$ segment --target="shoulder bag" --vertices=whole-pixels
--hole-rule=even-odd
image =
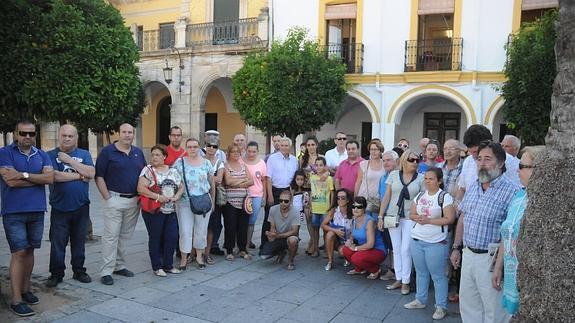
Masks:
[[[216,197],[215,204],[219,206],[223,206],[226,204],[227,200],[226,190],[222,183],[220,183],[220,184],[216,186]],[[216,164],[216,174],[219,168],[222,162],[223,163],[219,158]]]
[[[366,187],[367,195],[367,204],[366,211],[368,212],[375,213],[379,213],[380,205],[380,200],[378,196],[376,195],[370,195],[369,190],[369,184],[367,175],[369,170],[369,165],[370,161],[368,161],[365,174]]]
[[[161,203],[157,199],[151,198],[140,194],[139,198],[142,211],[152,214],[158,213],[161,207]],[[159,194],[161,190],[161,188],[158,184],[157,180],[156,175],[152,167],[146,166],[152,175],[153,179],[153,185],[147,188],[153,192]]]
[[[209,193],[204,194],[199,196],[194,196],[190,195],[188,188],[185,172],[185,165],[183,157],[182,160],[182,169],[183,177],[187,195],[189,199],[191,211],[195,214],[200,214],[205,217],[207,213],[211,211],[212,205],[211,199]]]

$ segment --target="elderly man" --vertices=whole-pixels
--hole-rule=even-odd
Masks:
[[[187,155],[186,151],[181,145],[183,135],[182,130],[179,126],[174,126],[170,128],[169,140],[170,142],[166,148],[167,156],[164,161],[165,164],[171,167],[178,158],[182,157]]]
[[[511,135],[505,135],[503,140],[502,140],[501,144],[504,150],[510,155],[517,158],[521,145],[521,143],[520,139],[515,136]]]
[[[479,145],[477,162],[478,168],[478,178],[468,186],[463,200],[459,206],[461,213],[457,227],[451,257],[452,265],[457,268],[461,263],[461,252],[463,248],[463,260],[461,272],[460,295],[460,311],[463,322],[506,322],[509,318],[501,304],[501,292],[491,287],[491,278],[492,274],[490,269],[493,255],[488,251],[499,245],[500,237],[500,227],[507,215],[511,200],[519,188],[503,175],[506,171],[505,165],[506,153],[499,144],[491,142],[484,142]]]
[[[399,156],[396,151],[392,150],[388,150],[383,153],[382,156],[383,165],[385,172],[380,178],[379,187],[379,196],[385,196],[385,192],[387,187],[386,182],[388,177],[390,173],[398,168],[398,164]],[[393,265],[392,254],[391,249],[386,253],[391,256],[387,258],[390,260],[386,260],[385,266],[389,268],[386,273],[380,276],[380,279],[385,281],[390,280],[395,280],[395,274],[392,270]],[[392,248],[392,244],[388,229],[384,229],[383,233],[383,237],[385,244],[388,248]]]
[[[348,158],[346,146],[347,142],[347,135],[342,132],[337,132],[334,141],[336,145],[333,149],[329,150],[325,153],[326,162],[331,174],[334,175],[337,169],[341,162]]]
[[[135,228],[140,211],[138,202],[137,185],[140,172],[146,164],[143,153],[140,149],[132,145],[135,133],[134,127],[126,123],[119,126],[119,140],[103,148],[98,156],[96,163],[96,185],[104,201],[104,231],[102,237],[102,250],[103,264],[101,268],[101,282],[106,285],[114,284],[112,273],[127,277],[133,277],[134,273],[126,268],[125,255],[125,247],[127,240],[131,238]]]
[[[270,229],[263,232],[269,240],[263,246],[260,252],[261,259],[268,259],[277,255],[277,264],[282,262],[287,250],[289,251],[288,260],[288,270],[295,270],[294,260],[298,247],[299,240],[300,216],[299,211],[292,207],[292,196],[290,190],[283,190],[279,197],[280,205],[275,205],[271,207],[269,217]]]
[[[39,303],[39,299],[31,292],[30,279],[34,264],[34,249],[40,248],[42,239],[44,219],[44,212],[46,212],[46,203],[45,184],[53,184],[54,174],[52,164],[47,154],[35,147],[36,129],[34,124],[29,121],[20,121],[16,126],[14,134],[15,142],[10,145],[0,148],[0,191],[2,203],[1,212],[4,229],[11,254],[10,267],[9,271],[11,286],[11,302],[9,307],[16,315],[24,317],[36,314],[28,305],[35,305]]]
[[[439,163],[438,167],[442,169],[443,175],[443,180],[444,190],[452,196],[456,196],[458,188],[456,184],[459,176],[462,170],[463,162],[460,157],[461,150],[461,146],[458,140],[452,139],[448,139],[444,144],[443,149],[445,160],[443,163]]]
[[[50,238],[51,244],[49,269],[51,274],[46,283],[46,287],[56,287],[63,279],[65,271],[65,262],[66,246],[70,240],[71,264],[73,272],[73,278],[83,283],[90,283],[91,279],[84,266],[85,256],[85,241],[89,218],[89,182],[95,175],[95,170],[90,153],[77,147],[78,141],[78,131],[73,125],[62,125],[59,131],[59,146],[55,149],[48,152],[55,172],[54,183],[50,188],[50,203],[52,207],[50,219]]]
[[[427,144],[429,143],[430,139],[424,137],[423,139],[422,137],[419,143],[420,155],[419,153],[420,158],[420,162],[424,162],[426,159],[425,153]]]
[[[349,141],[346,145],[347,154],[348,158],[341,162],[336,172],[335,177],[335,184],[336,190],[340,188],[344,188],[349,190],[350,192],[354,192],[360,162],[364,160],[360,155],[359,144],[357,141]]]
[[[298,168],[298,162],[294,155],[290,155],[292,144],[291,138],[286,137],[282,137],[279,143],[280,149],[277,153],[270,155],[270,156],[266,164],[267,168],[266,200],[265,216],[261,232],[264,233],[270,229],[270,225],[268,221],[269,213],[271,206],[278,204],[281,191],[290,190],[290,184],[293,178],[295,172]],[[267,235],[263,234],[261,236],[261,249],[268,240]]]
[[[247,143],[246,136],[243,134],[239,133],[234,136],[233,141],[236,144],[241,147],[241,156],[244,157],[246,156]]]

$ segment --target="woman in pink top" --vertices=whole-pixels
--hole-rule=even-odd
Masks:
[[[255,224],[260,211],[261,210],[262,202],[266,200],[266,194],[265,196],[266,189],[265,185],[266,185],[265,177],[267,176],[267,170],[266,163],[258,157],[259,151],[257,142],[253,141],[250,141],[247,146],[247,153],[244,161],[253,180],[254,184],[248,188],[250,198],[252,198],[253,212],[249,220],[247,239],[247,244],[246,248],[256,248],[255,244],[253,244],[252,239]]]

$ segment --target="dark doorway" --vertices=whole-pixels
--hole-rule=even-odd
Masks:
[[[509,128],[506,123],[503,123],[499,125],[499,137],[498,139],[500,143],[504,138],[507,135],[517,135],[517,132],[513,129]]]
[[[424,113],[424,122],[423,137],[437,140],[440,144],[442,146],[445,141],[449,139],[459,139],[461,114],[459,113]]]
[[[218,130],[217,113],[205,113],[205,131],[212,130]]]
[[[367,159],[369,158],[369,153],[367,145],[371,141],[372,137],[372,123],[370,122],[362,122],[361,133],[361,156],[362,156]]]
[[[157,114],[157,135],[156,142],[161,144],[168,145],[169,143],[169,133],[171,125],[171,97],[167,97],[162,99],[158,105]]]

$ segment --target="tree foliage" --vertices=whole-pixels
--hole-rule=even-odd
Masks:
[[[3,32],[0,42],[4,52],[0,59],[0,131],[11,131],[16,120],[23,117],[43,121],[72,122],[85,129],[89,128],[96,132],[112,131],[124,122],[134,123],[143,109],[143,95],[136,65],[139,57],[129,29],[124,26],[123,19],[117,9],[102,0],[6,0],[0,6],[0,27]]]
[[[517,133],[522,139],[523,144],[530,145],[544,144],[544,139],[550,124],[550,119],[552,87],[556,74],[556,67],[554,49],[556,34],[554,25],[557,18],[557,11],[553,10],[545,14],[541,19],[531,23],[523,25],[518,34],[514,35],[507,49],[508,60],[504,70],[507,80],[502,88],[502,95],[505,100],[503,111],[510,127],[515,129]]]
[[[308,39],[306,30],[302,28],[292,28],[284,42],[274,42],[270,51],[265,53],[254,53],[247,56],[243,66],[235,75],[232,82],[234,103],[244,121],[269,135],[279,133],[285,134],[294,139],[298,134],[319,129],[324,124],[334,121],[346,94],[345,75],[345,66],[338,59],[327,59],[316,42]]]

